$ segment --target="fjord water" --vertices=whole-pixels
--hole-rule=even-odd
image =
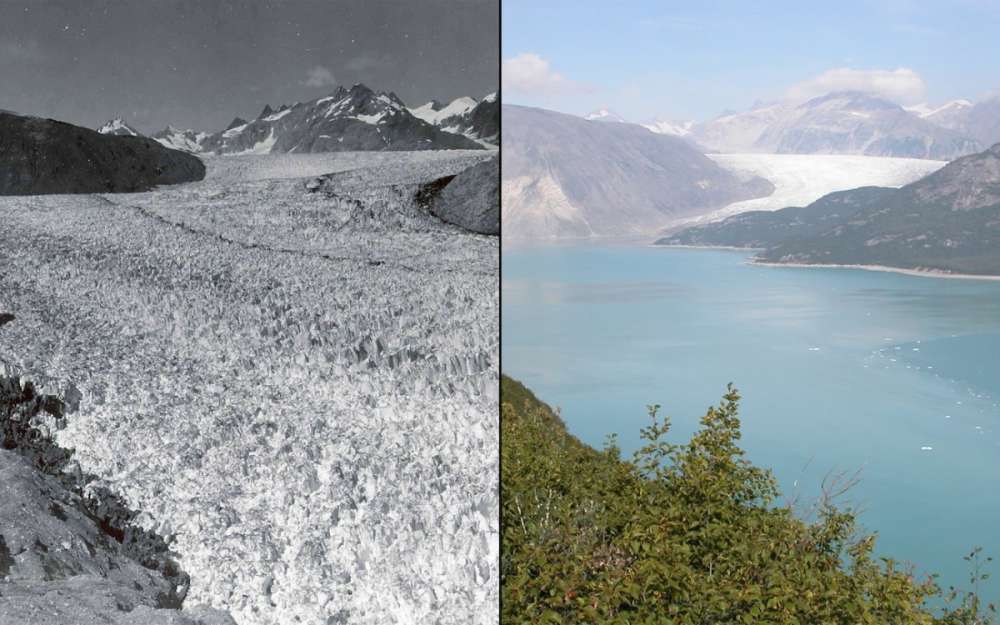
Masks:
[[[969,566],[962,559],[975,545],[1000,560],[1000,356],[1000,282],[931,278],[849,269],[748,266],[745,252],[659,248],[636,245],[578,245],[505,248],[502,267],[502,368],[560,411],[573,434],[600,448],[607,434],[615,431],[626,454],[637,447],[639,429],[648,422],[645,405],[659,402],[672,421],[674,442],[688,439],[708,406],[717,403],[731,380],[741,393],[742,444],[752,462],[772,468],[787,499],[798,496],[798,508],[806,515],[826,474],[861,470],[860,481],[840,502],[859,509],[862,525],[879,533],[879,553],[914,563],[920,572],[939,572],[941,583],[967,586]],[[981,589],[989,600],[1000,598],[997,570]]]

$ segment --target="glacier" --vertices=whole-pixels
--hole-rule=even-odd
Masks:
[[[412,195],[421,184],[458,172],[491,156],[480,151],[208,156],[206,180],[139,194],[0,197],[5,223],[0,232],[0,310],[17,316],[0,330],[0,374],[34,380],[41,392],[64,394],[72,387],[83,393],[79,409],[55,435],[89,473],[139,511],[142,525],[168,538],[192,581],[186,602],[228,610],[241,625],[352,623],[495,624],[499,591],[498,462],[499,242],[496,237],[468,234],[416,207]]]

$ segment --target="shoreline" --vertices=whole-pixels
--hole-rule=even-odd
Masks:
[[[667,245],[665,244],[649,243],[646,247],[668,249],[673,248],[684,249],[707,250],[720,250],[729,251],[752,252],[763,251],[767,248],[740,247],[736,246],[706,245],[672,244]]]
[[[852,264],[824,263],[788,263],[768,261],[759,261],[749,258],[744,264],[765,267],[817,268],[838,269],[850,269],[899,274],[925,278],[935,278],[990,281],[1000,281],[1000,275],[992,274],[970,274],[930,268],[907,268],[882,265]],[[647,247],[656,248],[667,248],[753,252],[763,251],[767,248],[757,248],[714,245],[659,245],[651,242]]]
[[[849,269],[902,274],[916,277],[992,281],[1000,281],[1000,275],[986,274],[965,274],[938,269],[904,268],[880,265],[847,264],[789,263],[758,261],[750,259],[745,264],[766,267],[820,268],[835,269]]]

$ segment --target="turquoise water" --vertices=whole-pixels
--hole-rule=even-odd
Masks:
[[[746,264],[746,253],[725,251],[582,245],[504,249],[502,271],[502,368],[560,410],[572,433],[598,447],[609,432],[618,432],[624,450],[632,451],[646,422],[645,404],[660,403],[673,420],[675,440],[688,439],[708,406],[717,402],[731,380],[742,393],[743,445],[753,462],[773,469],[787,497],[795,496],[804,515],[827,473],[860,471],[860,481],[841,502],[860,509],[862,524],[879,533],[880,553],[915,563],[921,572],[939,572],[944,584],[967,585],[968,567],[962,559],[977,544],[1000,561],[1000,294],[1000,282],[936,279],[857,270],[754,267]],[[1000,598],[1000,571],[982,588],[990,599]]]

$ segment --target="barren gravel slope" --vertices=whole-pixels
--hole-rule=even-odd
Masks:
[[[71,381],[85,394],[80,410],[59,435],[61,445],[75,447],[83,468],[100,476],[164,535],[175,534],[184,569],[193,577],[188,601],[229,609],[240,623],[490,623],[496,621],[498,534],[497,520],[498,241],[464,233],[414,209],[408,191],[420,182],[455,173],[488,153],[425,152],[418,154],[281,156],[208,159],[206,181],[139,194],[0,198],[0,308],[17,316],[0,330],[0,368],[30,376],[52,393]],[[302,177],[335,171],[319,191],[310,194]]]

